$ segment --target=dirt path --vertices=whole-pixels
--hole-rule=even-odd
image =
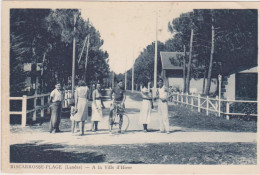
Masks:
[[[34,143],[36,142],[42,144],[63,144],[79,146],[106,145],[133,144],[159,143],[163,143],[165,142],[169,143],[190,142],[206,142],[210,143],[215,142],[227,142],[231,143],[238,142],[252,143],[256,143],[256,133],[234,132],[215,132],[196,130],[174,126],[170,126],[171,134],[159,133],[159,117],[157,111],[154,110],[152,113],[152,120],[149,126],[150,132],[145,134],[142,130],[142,125],[138,124],[139,112],[141,106],[141,102],[131,100],[130,98],[127,98],[126,103],[127,113],[130,119],[130,124],[127,132],[123,134],[115,134],[117,133],[109,134],[108,131],[108,109],[110,102],[108,101],[104,103],[106,107],[104,120],[99,124],[99,131],[96,133],[90,132],[91,127],[89,121],[86,125],[86,135],[82,136],[75,136],[70,133],[70,122],[68,118],[62,120],[61,129],[65,132],[53,134],[49,133],[47,128],[48,124],[47,122],[41,126],[37,126],[33,128],[27,127],[23,129],[18,126],[10,126],[13,127],[18,127],[16,128],[23,132],[15,132],[11,133],[10,144]]]

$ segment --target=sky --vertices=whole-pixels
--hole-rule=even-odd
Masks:
[[[109,61],[110,69],[116,73],[123,73],[127,70],[131,69],[134,61],[143,49],[148,45],[155,41],[156,35],[156,15],[158,20],[157,29],[158,33],[157,37],[159,41],[164,42],[168,39],[173,37],[171,33],[168,30],[168,22],[172,21],[174,18],[179,17],[181,13],[192,11],[192,8],[185,8],[185,9],[178,7],[178,3],[174,2],[155,3],[149,2],[122,2],[118,3],[114,2],[104,3],[100,4],[96,3],[90,3],[81,9],[82,17],[87,20],[88,18],[93,25],[100,33],[101,37],[104,41],[102,49],[107,51],[109,54]]]

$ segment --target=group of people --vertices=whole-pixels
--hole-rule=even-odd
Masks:
[[[90,95],[92,96],[92,110],[91,121],[92,131],[95,132],[98,130],[98,122],[102,121],[103,115],[103,110],[105,107],[103,103],[101,92],[101,84],[97,83],[94,91],[90,94],[90,91],[84,80],[80,80],[78,83],[78,87],[76,88],[74,97],[75,101],[75,106],[71,106],[71,117],[72,125],[71,130],[74,135],[76,128],[80,127],[79,128],[80,132],[78,135],[84,135],[84,130],[85,122],[88,117],[88,103]],[[167,88],[163,84],[163,79],[160,79],[158,85],[159,83],[159,88],[157,89],[156,96],[154,97],[150,87],[152,83],[149,83],[141,89],[141,94],[143,100],[139,119],[139,123],[142,124],[145,132],[148,132],[148,125],[151,120],[151,113],[153,106],[153,101],[159,99],[158,104],[158,109],[160,120],[160,131],[163,132],[169,133],[168,106],[168,95]],[[60,125],[62,102],[64,98],[64,93],[61,88],[61,84],[57,83],[54,90],[51,92],[50,97],[51,118],[50,121],[49,132],[52,133],[60,132],[59,125]],[[125,108],[126,93],[123,86],[123,81],[119,80],[116,87],[113,88],[110,95],[110,98],[113,99],[110,106],[109,119],[110,126],[109,131],[111,134],[112,128],[112,120],[114,109],[118,106]],[[118,132],[121,133],[121,129],[123,121],[122,115],[121,117],[120,115],[119,128]]]
[[[142,105],[139,119],[139,123],[142,124],[145,132],[148,132],[148,124],[150,123],[151,119],[151,112],[153,108],[153,101],[158,99],[158,109],[160,125],[160,132],[166,132],[168,135],[170,132],[169,128],[168,109],[168,98],[169,98],[168,94],[168,90],[164,85],[163,79],[161,78],[160,78],[158,83],[159,87],[156,92],[156,94],[154,98],[153,95],[150,85],[151,87],[151,83],[149,81],[147,87],[145,84],[141,90],[142,100],[143,98]]]

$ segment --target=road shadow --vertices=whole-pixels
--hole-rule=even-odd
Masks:
[[[67,150],[64,146],[55,144],[44,144],[40,145],[34,144],[15,144],[10,146],[10,162],[13,163],[97,163],[104,162],[105,160],[105,155],[94,151],[86,151],[83,153],[79,151],[81,150],[76,150],[80,152],[78,152],[71,150]]]

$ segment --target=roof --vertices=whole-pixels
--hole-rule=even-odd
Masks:
[[[184,52],[160,52],[161,59],[162,65],[162,69],[180,70],[182,70],[183,69],[182,62],[180,62],[181,57],[179,56],[184,56]]]

